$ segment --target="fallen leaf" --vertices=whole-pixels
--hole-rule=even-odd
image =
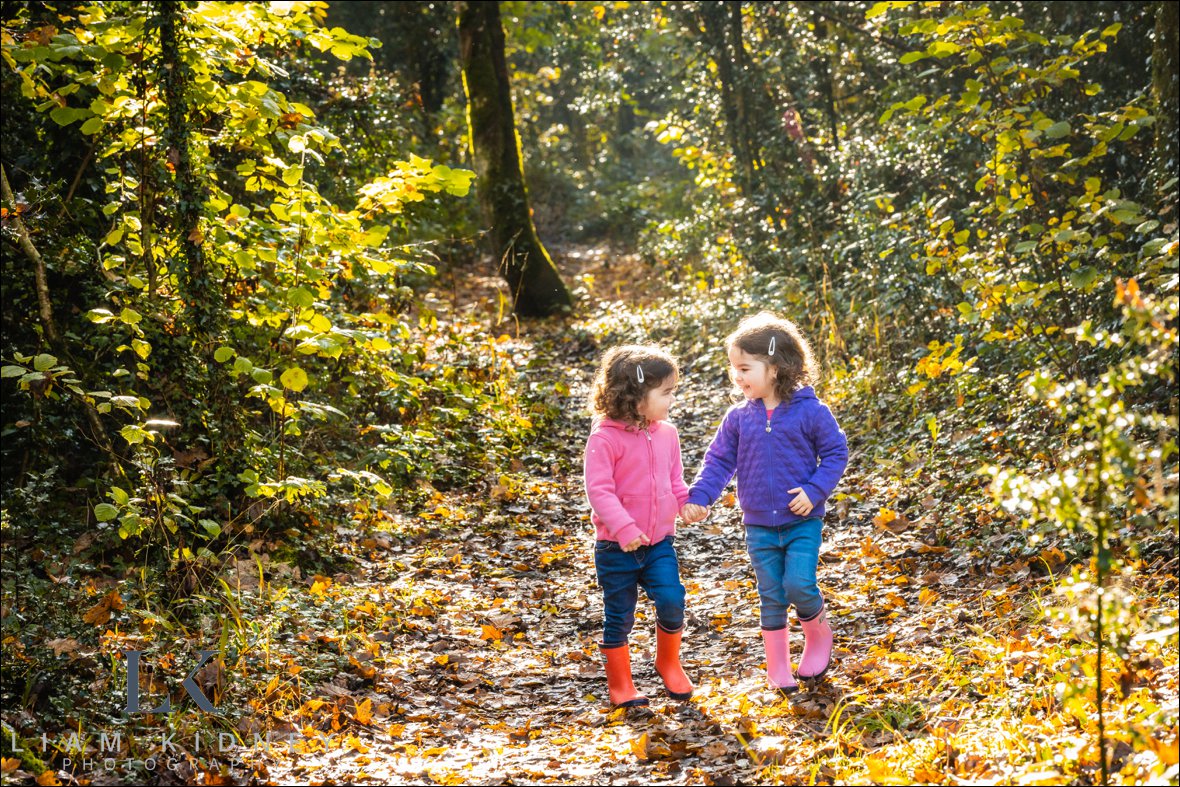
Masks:
[[[84,621],[93,625],[105,625],[110,619],[112,610],[121,610],[125,606],[117,590],[111,590],[99,603],[88,611],[83,617]]]
[[[46,644],[52,649],[55,655],[59,656],[66,653],[71,653],[79,648],[81,645],[77,640],[70,638],[61,638],[48,641]]]

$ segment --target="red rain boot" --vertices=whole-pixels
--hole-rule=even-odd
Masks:
[[[673,633],[666,632],[657,626],[657,653],[655,665],[657,672],[660,676],[670,697],[675,700],[682,701],[690,699],[693,693],[694,686],[682,668],[679,656],[683,629]]]
[[[798,690],[798,684],[792,672],[790,659],[788,629],[784,628],[777,630],[762,630],[766,655],[768,681],[772,687],[785,694],[789,694]]]
[[[605,667],[607,676],[610,701],[614,707],[629,707],[644,706],[649,704],[648,698],[638,694],[633,684],[630,663],[629,645],[626,644],[609,648],[599,647],[605,658]]]
[[[814,679],[822,677],[830,667],[833,642],[833,633],[827,621],[827,610],[826,604],[819,614],[809,620],[801,622],[805,637],[805,644],[798,672],[799,678]]]

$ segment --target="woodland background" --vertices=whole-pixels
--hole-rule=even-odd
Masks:
[[[3,12],[2,606],[3,783],[1107,783],[1177,783],[1177,4],[1164,2],[728,2],[4,3]],[[832,603],[839,661],[832,677],[791,703],[771,696],[761,684],[754,587],[732,498],[678,538],[691,611],[684,650],[697,698],[628,714],[609,710],[596,643],[601,613],[580,476],[588,378],[599,355],[616,342],[657,341],[679,356],[684,380],[676,409],[690,477],[729,399],[722,337],[746,314],[765,308],[796,320],[812,340],[825,372],[820,391],[848,432],[852,458],[826,524],[819,580]],[[144,652],[138,681],[145,708],[172,696],[175,713],[125,714],[129,649]],[[641,616],[634,640],[638,687],[652,693],[650,617]],[[203,649],[217,651],[193,678],[218,709],[203,714],[180,687]],[[81,760],[106,757],[100,735],[122,732],[116,770],[85,770]],[[226,753],[193,746],[197,734],[233,740]],[[175,767],[148,771],[153,754]]]

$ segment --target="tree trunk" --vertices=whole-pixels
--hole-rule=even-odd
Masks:
[[[505,52],[505,42],[498,2],[462,2],[457,2],[460,45],[460,58],[467,101],[469,131],[477,180],[477,193],[491,226],[491,235],[500,269],[512,292],[514,312],[522,316],[546,316],[569,308],[572,304],[572,298],[547,251],[538,238],[529,207],[515,122]]]
[[[738,186],[743,196],[749,197],[754,187],[754,165],[744,127],[743,106],[739,74],[735,74],[734,56],[727,41],[727,28],[730,23],[730,15],[725,2],[705,2],[697,6],[700,23],[718,68],[726,130],[737,165]],[[741,46],[740,38],[736,43]]]
[[[1153,172],[1157,196],[1164,197],[1162,186],[1176,175],[1178,160],[1177,124],[1179,79],[1177,51],[1178,41],[1178,5],[1170,0],[1157,2],[1155,32],[1152,56],[1152,94],[1156,109],[1155,134],[1155,159]]]
[[[207,191],[193,166],[190,142],[188,95],[191,70],[181,51],[185,4],[171,0],[157,4],[160,36],[160,79],[167,120],[163,136],[168,158],[174,169],[175,209],[172,230],[180,253],[172,256],[180,296],[184,305],[184,329],[173,341],[157,340],[157,358],[162,368],[178,368],[197,411],[189,411],[189,404],[180,406],[186,411],[183,438],[196,443],[207,441],[210,454],[225,459],[241,444],[240,405],[232,378],[212,371],[218,368],[213,356],[226,327],[223,288],[210,269],[204,256],[201,220]]]
[[[187,103],[188,66],[180,55],[177,26],[182,6],[173,0],[160,3],[161,77],[167,110],[167,126],[164,137],[174,169],[177,201],[176,216],[176,233],[183,257],[183,271],[178,280],[185,303],[193,312],[197,330],[205,334],[215,328],[219,311],[215,305],[216,289],[208,274],[201,244],[199,222],[205,195],[193,171],[189,143]]]
[[[0,195],[11,207],[12,224],[18,235],[18,245],[34,265],[34,277],[40,316],[45,337],[51,349],[60,356],[68,355],[68,350],[53,317],[52,304],[44,260],[32,242],[29,232],[16,208],[16,201],[7,178],[6,170],[0,164]],[[100,417],[94,406],[83,397],[79,397],[92,430],[94,441],[112,460],[112,466],[118,469],[118,461]]]

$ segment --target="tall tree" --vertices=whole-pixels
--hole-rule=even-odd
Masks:
[[[505,51],[505,41],[498,2],[458,2],[457,6],[461,64],[467,100],[469,130],[477,180],[477,193],[491,227],[491,236],[501,272],[511,288],[514,312],[523,316],[542,316],[556,313],[572,305],[572,298],[550,256],[537,235],[528,201],[515,122]]]
[[[738,182],[743,194],[748,197],[755,191],[755,155],[747,116],[748,104],[745,82],[746,56],[741,23],[741,3],[731,1],[703,3],[697,6],[701,26],[717,67],[727,131],[738,168]]]
[[[1179,111],[1177,94],[1180,89],[1177,54],[1178,39],[1178,6],[1172,2],[1157,2],[1156,22],[1152,58],[1152,94],[1156,105],[1154,178],[1157,191],[1162,195],[1164,183],[1175,175],[1178,160],[1177,117]]]

